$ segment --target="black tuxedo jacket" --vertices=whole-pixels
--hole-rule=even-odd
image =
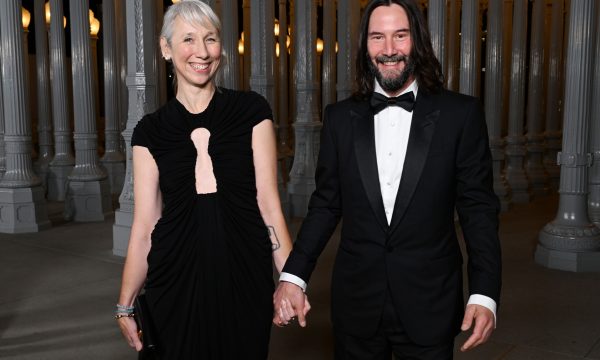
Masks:
[[[464,310],[462,278],[462,257],[457,238],[453,210],[458,213],[468,252],[469,294],[483,294],[499,302],[501,282],[500,246],[497,234],[499,203],[493,191],[492,165],[484,116],[480,103],[475,98],[447,91],[432,95],[419,91],[414,109],[406,156],[391,223],[387,223],[379,184],[374,137],[374,116],[368,102],[350,99],[328,106],[325,110],[316,176],[316,188],[310,200],[308,213],[283,271],[296,275],[308,282],[317,260],[339,221],[343,217],[340,243],[332,276],[332,319],[335,330],[356,336],[372,336],[378,328],[386,292],[389,288],[397,314],[408,335],[415,343],[431,345],[450,340],[458,333]]]

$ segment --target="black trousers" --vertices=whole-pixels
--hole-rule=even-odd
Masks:
[[[352,336],[334,328],[335,354],[335,360],[388,360],[392,359],[392,353],[395,360],[451,360],[453,357],[454,340],[433,346],[421,346],[411,341],[404,331],[403,327],[398,319],[390,297],[388,293],[379,327],[375,335],[369,338],[363,338]]]

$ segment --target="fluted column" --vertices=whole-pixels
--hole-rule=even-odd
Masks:
[[[162,57],[162,51],[159,46],[156,46],[156,76],[157,80],[156,85],[156,104],[166,104],[170,94],[167,93],[167,88],[170,87],[169,91],[173,89],[171,86],[172,84],[170,77],[172,74],[167,75],[167,61],[161,61]],[[165,4],[164,0],[152,0],[154,3],[154,13],[156,17],[154,24],[156,34],[160,34],[165,13]],[[220,72],[218,72],[217,79],[220,79]],[[166,3],[167,7],[169,7],[170,3]],[[125,127],[120,128],[124,129]]]
[[[48,52],[48,38],[45,20],[44,5],[44,0],[35,0],[33,13],[34,17],[35,31],[36,57],[37,79],[37,112],[38,122],[37,127],[38,135],[39,151],[38,158],[34,165],[36,172],[40,177],[44,186],[46,185],[50,162],[54,155],[54,151],[52,139],[52,132],[50,99],[49,69]]]
[[[288,58],[288,72],[289,74],[288,78],[290,83],[288,88],[289,94],[288,98],[289,102],[288,110],[289,114],[290,131],[289,132],[291,136],[291,144],[295,141],[294,129],[293,127],[294,117],[296,113],[296,106],[297,96],[296,91],[294,70],[296,65],[295,49],[298,45],[296,42],[296,35],[294,26],[295,22],[295,13],[294,15],[295,8],[294,4],[290,3],[289,8],[289,15],[288,20],[289,34],[291,39],[288,51],[290,55]],[[293,156],[293,150],[291,152]]]
[[[74,115],[75,124],[74,134],[76,162],[72,172],[68,176],[69,182],[65,208],[65,216],[76,221],[103,221],[108,213],[112,211],[109,185],[106,171],[99,161],[97,146],[96,115],[94,93],[89,28],[89,4],[85,1],[70,1],[72,71]]]
[[[113,254],[125,257],[133,218],[133,186],[131,136],[138,121],[146,114],[152,112],[157,108],[156,89],[157,85],[156,72],[156,51],[157,35],[155,29],[155,7],[149,6],[143,6],[144,0],[126,0],[127,72],[128,102],[128,118],[126,128],[123,132],[127,150],[125,183],[119,199],[120,208],[115,213],[115,223],[113,227]]]
[[[222,23],[222,44],[228,57],[228,64],[223,69],[223,83],[224,87],[237,90],[241,89],[239,71],[238,46],[238,4],[237,0],[222,0],[221,4],[222,8],[222,13],[226,15],[221,17]]]
[[[446,0],[428,0],[428,25],[431,36],[431,40],[434,52],[440,63],[444,72],[446,72],[446,51],[445,47],[447,18]]]
[[[593,157],[593,161],[589,179],[589,184],[588,207],[590,220],[600,227],[600,101],[597,100],[600,99],[600,35],[596,32],[595,56],[593,56],[595,60],[595,69],[593,72],[593,92],[592,99],[596,99],[592,103],[590,134],[590,151]],[[600,30],[600,6],[597,4],[596,24],[596,28]]]
[[[90,72],[92,81],[91,82],[91,87],[93,103],[92,104],[95,118],[98,119],[100,118],[100,103],[104,95],[99,93],[99,72],[100,70],[98,64],[98,36],[92,34],[88,32],[89,41],[90,47],[90,53],[89,51],[91,68]],[[89,17],[88,20],[89,23]]]
[[[289,59],[287,43],[288,36],[288,19],[287,0],[278,0],[279,12],[279,31],[278,42],[280,50],[280,54],[278,64],[278,74],[277,78],[279,91],[278,92],[278,125],[277,129],[278,137],[278,186],[284,214],[289,220],[290,212],[290,208],[289,195],[287,191],[287,186],[289,170],[293,159],[293,152],[290,145],[290,116],[289,101],[290,95],[289,80]]]
[[[336,35],[336,16],[335,1],[323,1],[323,49],[321,63],[322,70],[321,75],[322,90],[321,107],[323,110],[327,105],[336,101],[336,55],[335,51]]]
[[[529,84],[527,108],[527,149],[528,153],[526,163],[526,168],[533,192],[536,194],[544,194],[548,192],[548,177],[543,164],[543,155],[545,150],[543,130],[542,108],[544,57],[543,40],[545,5],[545,0],[534,0],[533,4],[530,47],[529,78]]]
[[[539,264],[551,268],[573,271],[600,271],[600,229],[590,222],[587,210],[588,178],[588,168],[591,163],[592,154],[588,152],[591,101],[598,102],[598,98],[592,99],[592,86],[594,53],[594,22],[597,15],[595,1],[583,0],[571,0],[567,51],[564,124],[562,150],[558,155],[561,172],[559,191],[560,195],[558,212],[556,218],[545,226],[540,233],[535,259]]]
[[[30,67],[29,50],[28,52],[29,44],[29,39],[28,41],[29,33],[29,28],[25,28],[21,27],[21,38],[23,42],[22,46],[23,50],[24,68],[26,69],[26,73],[28,78],[30,77],[29,71]],[[30,85],[29,78],[25,84],[26,94],[31,95]],[[36,148],[33,145],[32,148],[31,157],[35,159],[38,156]],[[32,104],[36,104],[35,100]],[[30,115],[31,117],[31,112]],[[43,184],[43,179],[42,182]]]
[[[21,17],[21,0],[5,0],[0,2],[0,42],[2,50],[0,61],[1,66],[4,112],[5,125],[4,142],[6,154],[6,170],[0,182],[0,233],[13,233],[36,232],[50,226],[47,215],[43,189],[41,179],[34,173],[31,158],[32,141],[31,136],[31,120],[29,110],[27,87],[28,76],[23,55],[24,50],[23,45]]]
[[[449,0],[449,7],[448,36],[447,63],[447,68],[445,72],[446,85],[449,90],[456,91],[458,90],[459,78],[460,50],[459,48],[460,44],[459,40],[460,24],[460,4],[458,0]]]
[[[0,84],[0,178],[1,180],[6,170],[6,165],[5,144],[4,138],[5,128],[4,110],[3,99],[3,94],[2,87]],[[2,59],[3,55],[2,47],[0,45],[0,59]],[[2,75],[0,70],[0,81],[2,81]],[[1,62],[0,65],[1,67]]]
[[[102,5],[103,29],[104,79],[105,137],[105,151],[101,161],[107,172],[111,194],[118,194],[122,190],[125,176],[125,157],[121,149],[121,140],[118,105],[119,85],[119,70],[116,44],[115,21],[115,0],[103,0]]]
[[[162,51],[159,46],[155,46],[155,54],[157,61],[157,89],[156,87],[157,104],[164,104],[168,102],[167,86],[171,86],[171,82],[167,78],[167,65],[165,61],[161,61],[162,57]],[[158,0],[154,0],[155,4],[155,28],[156,34],[160,34],[164,18],[165,8],[164,1]]]
[[[515,1],[513,15],[512,48],[509,113],[508,135],[506,139],[507,144],[506,149],[506,177],[511,189],[512,195],[512,200],[517,203],[525,203],[531,200],[531,190],[525,169],[524,164],[526,153],[526,139],[524,135],[525,80],[527,72],[526,65],[527,47],[527,2],[519,1]]]
[[[546,145],[546,151],[544,155],[544,167],[548,173],[550,184],[554,190],[558,188],[560,176],[560,168],[556,162],[556,157],[561,148],[561,139],[560,120],[562,112],[562,98],[563,50],[563,36],[564,28],[563,24],[564,8],[564,0],[552,0],[552,11],[550,27],[549,57],[548,70],[548,77],[546,111],[546,128],[544,133]]]
[[[360,19],[360,5],[359,0],[338,0],[338,32],[337,77],[337,100],[340,101],[350,96],[356,90],[354,84],[356,71],[355,69],[357,46],[357,40],[359,35]],[[296,31],[300,31],[300,28],[305,26],[300,22],[296,22],[297,26],[295,27]],[[311,22],[315,21],[311,18]]]
[[[250,85],[251,89],[264,96],[272,107],[275,108],[275,93],[274,60],[275,56],[274,51],[274,37],[273,33],[274,23],[274,11],[273,2],[268,0],[253,0],[251,8],[251,41],[252,47],[251,51],[254,55],[252,58],[251,66]]]
[[[510,201],[510,196],[503,172],[503,167],[505,158],[504,153],[504,148],[505,142],[502,136],[502,111],[500,111],[503,102],[502,95],[502,85],[503,53],[503,0],[489,0],[488,5],[488,17],[486,47],[485,97],[485,111],[493,163],[494,179],[494,189],[501,202],[502,209],[507,211]]]
[[[65,37],[63,26],[63,0],[50,0],[51,21],[50,28],[50,67],[52,110],[52,117],[54,132],[55,154],[49,166],[47,199],[64,201],[67,189],[67,178],[75,163],[72,147],[72,131],[70,126],[71,114],[67,101],[68,97],[67,83]]]
[[[278,66],[279,75],[278,78],[279,83],[278,110],[279,115],[278,122],[278,153],[286,159],[292,154],[289,141],[289,111],[288,107],[289,85],[288,78],[289,74],[288,69],[288,56],[286,40],[288,35],[287,30],[288,26],[287,9],[287,0],[279,0],[279,35],[278,39],[280,51]],[[287,165],[282,168],[287,170]],[[284,160],[284,165],[288,162]]]
[[[273,1],[267,0],[254,0],[250,9],[251,13],[251,52],[256,55],[252,57],[250,80],[250,88],[265,97],[274,111],[277,107],[277,100],[275,94],[275,48],[273,45],[275,40],[273,31],[274,27],[274,5]],[[286,217],[289,213],[289,203],[287,193],[285,189],[282,174],[282,161],[278,162],[278,187],[283,210]]]
[[[479,1],[462,1],[461,45],[460,52],[461,56],[460,63],[460,77],[459,90],[461,93],[473,96],[479,96],[480,90],[481,55],[480,57],[481,41],[480,16],[479,7]]]
[[[295,2],[295,42],[294,53],[295,61],[294,74],[297,98],[294,128],[295,132],[295,154],[288,187],[291,203],[293,216],[306,216],[309,197],[315,189],[314,175],[316,168],[316,161],[319,148],[319,135],[321,126],[320,119],[320,111],[318,105],[318,91],[319,87],[316,69],[316,49],[315,45],[317,32],[316,13],[316,2],[312,0]],[[341,94],[338,87],[338,96]],[[340,48],[340,53],[344,51]]]
[[[3,116],[5,120],[4,127],[4,141],[6,161],[5,173],[0,182],[0,189],[26,187],[37,187],[41,186],[41,180],[33,170],[31,159],[32,140],[31,135],[31,123],[28,88],[28,70],[24,55],[23,29],[21,23],[21,0],[10,0],[1,3],[0,12],[0,46],[2,50],[0,61],[2,76]],[[0,215],[0,221],[4,218]]]
[[[511,67],[512,49],[511,42],[512,38],[513,18],[513,0],[503,0],[503,22],[502,20],[503,46],[502,52],[503,60],[502,65],[503,69],[502,82],[502,102],[501,106],[502,120],[502,133],[506,136],[508,127],[509,109]]]
[[[126,18],[125,3],[122,1],[115,1],[115,27],[117,36],[116,37],[116,44],[117,64],[118,68],[116,73],[118,85],[118,119],[120,134],[126,127],[128,111],[128,90],[126,82],[127,72],[127,38],[125,35],[121,36],[121,34],[126,34]],[[121,150],[125,155],[126,147],[123,137],[121,136]]]

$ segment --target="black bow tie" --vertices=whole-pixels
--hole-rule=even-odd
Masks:
[[[415,102],[415,98],[412,90],[397,97],[388,97],[382,94],[375,92],[372,95],[370,102],[371,107],[373,108],[374,114],[376,114],[382,110],[389,106],[399,106],[409,112],[412,112]]]

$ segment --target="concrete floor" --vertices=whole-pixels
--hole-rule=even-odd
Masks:
[[[0,359],[66,359],[136,359],[135,354],[123,341],[112,315],[119,288],[123,259],[112,255],[112,217],[101,223],[67,223],[61,220],[61,204],[48,204],[53,227],[38,234],[0,235]],[[516,205],[501,216],[501,236],[503,249],[504,281],[498,327],[489,343],[468,353],[456,353],[457,360],[488,359],[521,360],[600,359],[600,274],[560,272],[541,267],[532,262],[538,231],[554,217],[558,201],[556,196],[540,197],[530,204]],[[336,235],[323,254],[309,287],[309,295],[313,307],[307,330],[294,327],[273,330],[270,359],[315,360],[332,358],[331,328],[329,321],[329,278],[338,236]],[[464,341],[465,336],[459,336],[457,343]],[[296,231],[297,221],[291,231]]]

